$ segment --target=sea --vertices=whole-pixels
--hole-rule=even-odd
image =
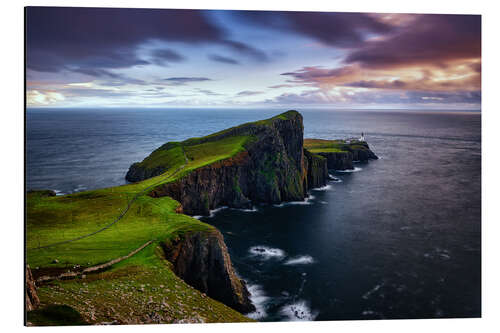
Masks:
[[[200,219],[217,227],[223,234],[238,275],[245,280],[257,310],[247,315],[260,321],[286,321],[481,317],[481,112],[403,110],[353,110],[297,109],[304,117],[304,137],[330,139],[357,137],[363,132],[368,143],[380,159],[365,163],[356,163],[353,171],[329,170],[334,179],[322,188],[313,189],[305,200],[277,205],[257,205],[248,210],[219,209]],[[202,136],[245,122],[268,118],[287,110],[279,109],[27,109],[26,116],[26,189],[52,189],[59,195],[125,184],[125,175],[130,165],[145,158],[150,152],[166,142]]]

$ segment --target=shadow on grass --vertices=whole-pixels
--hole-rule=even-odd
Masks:
[[[48,305],[47,307],[27,312],[27,321],[35,326],[65,326],[88,325],[84,320],[80,313],[71,307],[66,305]]]

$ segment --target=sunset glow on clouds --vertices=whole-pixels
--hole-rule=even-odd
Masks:
[[[31,7],[27,9],[27,106],[76,107],[236,107],[281,106],[287,107],[316,106],[346,108],[434,108],[479,109],[481,104],[481,17],[472,15],[361,14],[355,13],[222,11]]]

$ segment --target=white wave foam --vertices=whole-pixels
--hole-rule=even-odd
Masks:
[[[310,195],[302,201],[296,201],[284,202],[280,204],[276,204],[272,206],[276,207],[280,207],[279,208],[291,205],[311,205],[312,203],[311,201],[315,199],[315,196],[311,195]]]
[[[250,254],[254,256],[260,257],[265,260],[267,260],[273,258],[281,259],[285,256],[285,252],[283,250],[276,248],[272,248],[265,246],[254,246],[249,249]]]
[[[224,209],[226,209],[229,207],[225,206],[221,206],[221,207],[211,210],[210,209],[210,213],[209,217],[211,218],[215,216],[215,214]]]
[[[376,292],[381,288],[383,284],[377,284],[376,286],[367,292],[361,297],[364,299],[368,299],[372,294]]]
[[[347,173],[358,172],[362,170],[362,168],[358,167],[353,168],[355,169],[340,170],[336,170],[336,172],[345,173]]]
[[[256,320],[261,319],[267,316],[265,305],[269,301],[269,297],[265,295],[265,294],[261,286],[258,285],[248,284],[247,287],[250,294],[250,299],[254,305],[256,309],[255,311],[247,314],[246,316],[252,319]]]
[[[226,209],[239,210],[237,211],[248,212],[256,212],[258,211],[256,207],[252,207],[252,209],[245,209],[231,208],[227,206],[222,206],[220,207],[209,211],[209,216],[197,215],[191,216],[196,219],[201,219],[202,217],[206,217],[213,218],[216,214],[222,210]]]
[[[342,181],[343,180],[336,177],[331,174],[328,174],[328,179],[333,182],[337,183],[341,183]]]
[[[314,258],[308,255],[303,255],[305,256],[298,256],[290,259],[285,262],[284,265],[299,265],[310,264],[315,263],[315,262]]]
[[[317,317],[318,313],[311,310],[308,304],[305,301],[301,300],[292,304],[286,305],[280,309],[280,314],[284,316],[287,320],[292,321],[312,321]]]
[[[239,211],[244,212],[256,212],[259,210],[254,206],[250,209],[244,209],[234,208],[230,208],[230,209]]]
[[[59,190],[55,190],[54,191],[56,194],[56,196],[59,196],[67,194]]]
[[[326,186],[315,188],[314,188],[311,190],[318,191],[327,191],[331,189],[333,187],[330,185],[324,185]]]
[[[451,259],[451,255],[449,250],[445,249],[442,249],[438,247],[436,247],[433,252],[429,253],[424,253],[424,257],[427,258],[433,259],[435,258],[439,258],[443,260],[447,260]]]
[[[379,318],[383,319],[384,317],[381,313],[376,311],[370,310],[364,310],[362,313],[363,316],[367,316]]]

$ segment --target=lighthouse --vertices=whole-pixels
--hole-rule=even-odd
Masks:
[[[363,133],[362,131],[361,136],[359,140],[360,141],[365,141],[364,132]]]

